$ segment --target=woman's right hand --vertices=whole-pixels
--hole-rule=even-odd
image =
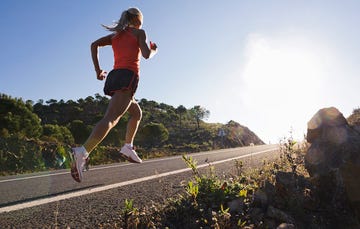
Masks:
[[[106,78],[107,72],[103,70],[98,69],[100,70],[96,70],[97,79],[100,80],[104,80]]]

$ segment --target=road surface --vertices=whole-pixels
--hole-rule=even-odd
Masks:
[[[147,160],[140,164],[121,163],[101,166],[91,167],[89,172],[84,173],[84,181],[80,183],[73,181],[68,170],[62,170],[50,172],[4,177],[0,177],[0,228],[15,227],[15,228],[30,227],[34,228],[41,227],[68,227],[72,228],[85,227],[95,227],[100,224],[119,220],[119,212],[123,209],[125,199],[133,199],[136,206],[148,206],[152,201],[161,202],[170,197],[184,191],[183,185],[192,175],[191,171],[185,164],[181,156],[175,156],[157,159]],[[246,161],[245,165],[251,163],[255,164],[265,160],[271,160],[278,151],[278,145],[263,145],[190,154],[197,162],[198,168],[208,169],[209,164],[213,165],[218,172],[235,173],[234,159]]]

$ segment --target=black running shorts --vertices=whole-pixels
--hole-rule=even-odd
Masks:
[[[137,74],[130,70],[126,69],[114,69],[108,74],[105,82],[104,91],[105,94],[111,96],[116,92],[119,91],[127,91],[127,90],[131,91],[133,97],[134,93],[135,94],[138,84],[139,80],[139,76]]]

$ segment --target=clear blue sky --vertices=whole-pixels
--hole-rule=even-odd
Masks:
[[[336,106],[347,118],[353,109],[359,107],[360,61],[360,1],[341,0],[296,1],[280,0],[268,1],[250,0],[246,1],[234,0],[217,1],[213,0],[132,1],[106,0],[61,0],[56,1],[42,0],[2,0],[0,4],[1,49],[0,54],[1,73],[0,78],[0,92],[36,102],[40,99],[75,100],[102,92],[103,82],[96,80],[90,56],[90,42],[109,33],[99,25],[109,24],[118,19],[122,11],[132,6],[140,7],[144,15],[144,26],[149,40],[156,42],[159,48],[158,55],[149,60],[142,60],[140,83],[136,97],[165,103],[176,107],[180,105],[190,108],[199,104],[211,112],[208,122],[224,123],[234,120],[248,127],[266,142],[276,143],[293,129],[295,137],[301,137],[306,132],[307,122],[322,107]],[[100,61],[103,69],[110,71],[113,63],[111,47],[100,50]]]

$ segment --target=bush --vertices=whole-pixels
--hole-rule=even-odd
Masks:
[[[68,144],[74,144],[74,139],[71,132],[70,131],[67,127],[63,126],[56,125],[50,124],[45,124],[43,127],[43,134],[42,138],[47,140],[49,141],[53,141],[60,142]]]
[[[10,134],[20,134],[27,137],[31,138],[35,138],[40,136],[42,131],[41,122],[40,118],[32,112],[32,108],[30,104],[26,104],[20,99],[14,99],[9,96],[3,95],[5,94],[0,94],[0,130],[4,130]]]
[[[30,171],[40,171],[45,169],[45,164],[41,154],[41,148],[38,143],[34,140],[28,140],[21,136],[17,135],[13,135],[8,138],[0,138],[0,171],[2,174],[11,173],[20,173]]]

